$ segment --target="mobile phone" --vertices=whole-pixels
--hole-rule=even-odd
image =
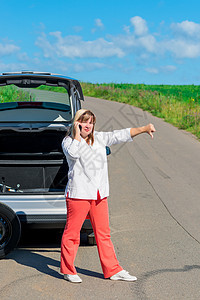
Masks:
[[[81,132],[82,128],[82,127],[79,123],[79,128]]]

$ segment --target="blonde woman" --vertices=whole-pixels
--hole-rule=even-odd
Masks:
[[[110,234],[108,210],[107,198],[109,194],[108,172],[107,165],[106,146],[130,141],[137,135],[143,133],[147,133],[153,138],[154,127],[151,123],[143,127],[122,129],[111,132],[98,132],[94,131],[96,121],[96,117],[90,110],[80,109],[75,115],[72,134],[72,137],[68,136],[63,139],[62,146],[69,167],[68,176],[68,182],[66,187],[67,221],[62,238],[61,247],[61,271],[64,275],[64,279],[74,283],[81,283],[82,279],[78,275],[74,266],[74,262],[80,241],[80,231],[83,223],[87,215],[89,215],[95,236],[100,260],[104,276],[104,278],[109,278],[112,280],[134,281],[138,279],[131,275],[120,266],[115,254],[114,248],[110,238]]]

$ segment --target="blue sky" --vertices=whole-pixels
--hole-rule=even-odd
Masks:
[[[200,0],[159,0],[153,1],[149,0],[103,0],[99,1],[91,0],[77,1],[59,0],[55,1],[45,0],[14,1],[0,0],[1,10],[0,45],[0,72],[25,70],[44,71],[62,74],[88,82],[142,83],[147,84],[192,84],[199,85],[200,81]]]

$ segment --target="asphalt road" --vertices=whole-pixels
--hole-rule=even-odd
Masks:
[[[150,122],[154,124],[157,130],[153,140],[146,134],[135,137],[133,142],[111,147],[112,153],[109,157],[110,195],[109,200],[111,235],[117,256],[122,266],[132,274],[138,277],[138,281],[130,283],[126,282],[114,282],[103,278],[96,247],[81,245],[79,249],[76,261],[77,271],[83,280],[82,284],[76,285],[65,282],[59,272],[60,250],[59,242],[61,237],[53,235],[48,241],[41,235],[38,242],[29,237],[20,247],[8,255],[6,259],[0,261],[0,300],[43,299],[53,300],[66,299],[148,299],[156,300],[187,299],[200,299],[200,201],[200,187],[199,183],[200,167],[200,144],[192,135],[177,129],[161,120],[143,111],[124,104],[87,97],[83,106],[94,111],[97,117],[97,124],[96,129],[106,131],[128,127],[138,127]]]

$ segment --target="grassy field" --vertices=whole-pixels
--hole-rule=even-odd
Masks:
[[[181,129],[187,130],[195,135],[200,139],[200,86],[190,85],[177,86],[175,85],[159,85],[129,84],[103,84],[81,83],[84,95],[125,103],[142,108],[143,110],[151,112],[155,116],[162,118],[166,121]]]
[[[0,88],[0,103],[12,102],[29,101],[30,96],[29,93],[25,93],[24,91],[18,89],[13,85],[9,85],[11,86],[5,86]]]

